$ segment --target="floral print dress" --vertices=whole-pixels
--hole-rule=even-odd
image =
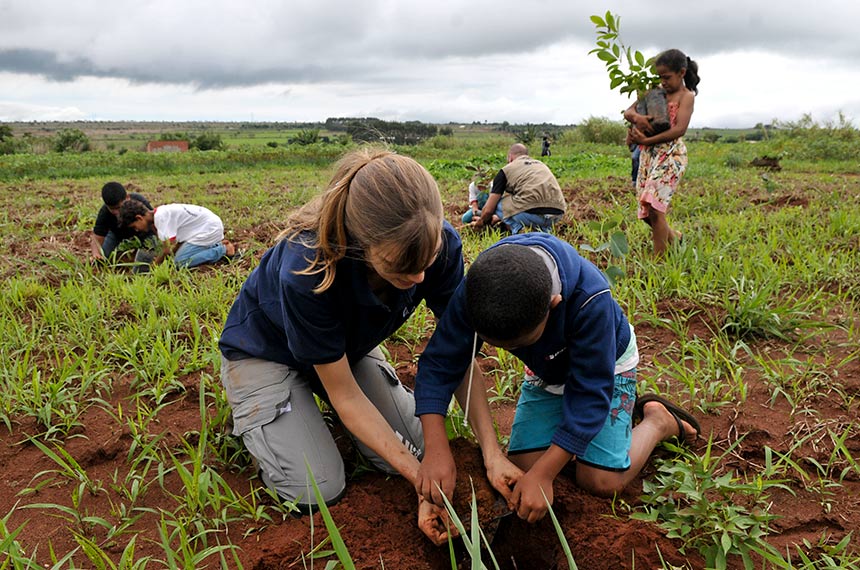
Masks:
[[[680,137],[671,141],[661,143],[651,146],[641,145],[640,163],[637,179],[637,186],[639,207],[638,216],[641,219],[647,218],[651,208],[666,214],[673,194],[687,166],[687,151],[684,140]],[[667,105],[671,126],[675,125],[678,108],[678,103],[671,102]]]

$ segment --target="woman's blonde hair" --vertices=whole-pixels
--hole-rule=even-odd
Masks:
[[[380,148],[366,147],[346,154],[338,163],[335,174],[324,192],[293,214],[277,239],[299,240],[317,252],[308,268],[297,273],[311,275],[323,273],[323,280],[314,291],[319,293],[328,289],[334,283],[337,262],[350,254],[365,259],[367,249],[373,246],[392,245],[399,254],[386,269],[393,273],[414,274],[422,272],[434,259],[442,229],[443,211],[437,184],[428,171],[414,160]]]

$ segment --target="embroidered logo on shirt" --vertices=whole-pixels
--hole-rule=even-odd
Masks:
[[[547,355],[545,358],[546,361],[554,360],[557,357],[563,353],[567,350],[567,347],[564,347],[552,354]]]

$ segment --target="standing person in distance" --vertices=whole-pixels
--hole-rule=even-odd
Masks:
[[[551,143],[547,135],[542,136],[542,144],[541,155],[542,157],[547,156],[551,156],[551,152],[550,147]]]
[[[637,184],[639,208],[637,216],[651,226],[654,255],[661,258],[669,245],[682,241],[682,233],[670,227],[666,217],[671,199],[687,166],[687,150],[682,137],[686,133],[694,108],[695,96],[698,92],[697,86],[700,81],[697,63],[677,49],[670,49],[658,55],[654,65],[666,95],[671,128],[655,135],[649,121],[650,117],[637,113],[635,103],[624,112],[624,118],[633,125],[628,134],[628,144],[634,143],[640,145],[641,152]]]

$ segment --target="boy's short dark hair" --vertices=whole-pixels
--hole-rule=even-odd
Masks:
[[[127,227],[136,220],[137,216],[143,216],[150,210],[141,201],[134,199],[127,199],[120,207],[118,218],[121,225]]]
[[[500,341],[515,340],[536,329],[549,312],[552,290],[552,282],[549,270],[540,255],[526,246],[515,244],[502,244],[481,253],[471,265],[465,279],[467,315],[478,334],[489,339]]]
[[[102,197],[105,204],[109,207],[113,207],[119,204],[126,198],[127,194],[126,190],[122,184],[113,181],[105,184],[102,188]]]

